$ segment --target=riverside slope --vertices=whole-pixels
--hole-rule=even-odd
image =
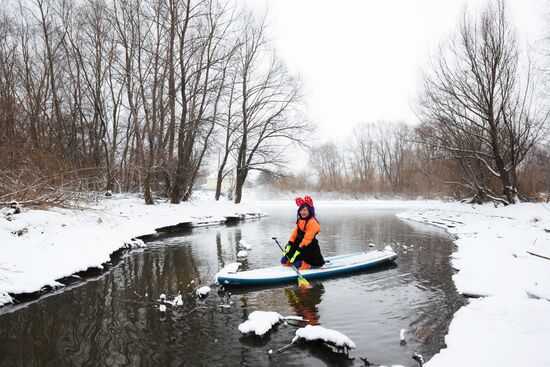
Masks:
[[[456,237],[457,250],[452,256],[452,266],[459,271],[453,277],[457,290],[464,295],[473,296],[468,304],[455,313],[445,340],[447,347],[424,365],[428,367],[491,366],[550,366],[550,350],[547,346],[550,339],[550,260],[535,256],[529,253],[550,253],[550,205],[526,203],[496,208],[492,205],[471,205],[455,203],[440,203],[437,207],[411,209],[397,216],[403,219],[411,220],[442,227]]]

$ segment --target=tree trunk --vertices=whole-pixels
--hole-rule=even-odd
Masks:
[[[150,185],[151,172],[148,169],[144,182],[144,197],[146,205],[152,205],[154,204],[154,200],[152,196]]]
[[[237,172],[235,192],[235,201],[234,199],[235,204],[239,204],[241,202],[242,198],[242,191],[246,177],[248,172],[244,169],[238,169]]]

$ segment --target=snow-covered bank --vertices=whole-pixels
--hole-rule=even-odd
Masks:
[[[261,213],[247,205],[235,205],[229,202],[198,201],[174,205],[163,203],[151,206],[144,205],[143,200],[132,196],[117,195],[110,199],[104,199],[95,205],[83,210],[52,209],[48,210],[26,210],[19,214],[8,216],[4,215],[7,211],[0,213],[0,306],[13,301],[9,294],[30,293],[39,291],[45,286],[57,287],[64,286],[56,280],[93,267],[101,268],[103,263],[108,262],[112,253],[122,248],[137,244],[132,238],[155,233],[156,229],[186,223],[192,226],[213,223],[222,223],[228,218],[237,218],[256,217]]]
[[[108,262],[112,253],[124,247],[137,245],[133,238],[154,233],[156,229],[168,229],[181,223],[185,223],[190,226],[201,226],[222,223],[228,218],[232,220],[255,217],[260,213],[257,209],[282,208],[295,211],[294,194],[290,193],[284,194],[285,200],[268,200],[257,190],[248,190],[245,204],[235,205],[226,201],[215,202],[211,192],[197,192],[193,202],[174,205],[163,203],[152,206],[143,205],[143,200],[132,196],[116,195],[109,199],[104,198],[99,203],[84,210],[53,209],[49,210],[24,210],[21,214],[13,215],[9,221],[4,214],[0,212],[0,306],[13,301],[8,294],[31,293],[39,291],[45,286],[56,287],[64,286],[56,280],[95,267],[101,268],[103,263]],[[318,200],[314,197],[316,207],[322,210],[328,208],[403,209],[410,208],[424,208],[436,205],[434,201],[396,200]]]
[[[442,201],[432,200],[380,200],[376,199],[354,200],[334,199],[336,200],[317,200],[314,196],[313,198],[316,212],[322,213],[323,209],[335,209],[333,208],[345,209],[349,208],[364,209],[403,210],[413,208],[432,208],[437,206]],[[288,199],[284,200],[259,200],[253,201],[254,207],[263,208],[284,208],[296,211],[296,205],[294,201],[294,194],[289,194]]]
[[[492,205],[479,206],[455,203],[439,203],[436,207],[411,209],[397,216],[401,218],[435,225],[444,228],[456,237],[457,249],[452,258],[452,266],[458,270],[453,279],[458,291],[466,295],[483,297],[472,300],[456,313],[451,323],[446,340],[447,347],[429,361],[425,366],[517,366],[521,365],[538,366],[550,366],[550,351],[547,347],[550,336],[550,250],[550,205],[526,203],[497,208]]]

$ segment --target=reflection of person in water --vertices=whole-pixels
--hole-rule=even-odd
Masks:
[[[298,287],[294,287],[285,289],[284,292],[290,305],[296,314],[297,315],[302,317],[307,320],[309,325],[318,325],[320,317],[318,307],[322,299],[324,292],[324,287],[321,283],[313,284],[312,288]]]

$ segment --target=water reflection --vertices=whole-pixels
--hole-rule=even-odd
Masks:
[[[322,297],[324,293],[324,287],[322,283],[314,284],[311,287],[294,287],[285,289],[284,293],[294,314],[300,316],[307,321],[307,324],[312,325],[318,325],[320,318],[319,310],[317,306],[321,303]]]
[[[0,308],[0,366],[36,365],[190,365],[194,366],[261,365],[364,365],[359,358],[367,356],[370,362],[411,365],[410,355],[417,350],[428,358],[441,348],[450,318],[462,302],[454,290],[449,263],[452,243],[443,232],[424,226],[414,226],[396,219],[393,212],[349,210],[330,210],[322,215],[323,231],[319,238],[325,256],[366,250],[371,241],[377,249],[392,243],[399,256],[397,265],[314,283],[312,289],[302,290],[294,284],[217,292],[215,288],[205,300],[194,296],[195,287],[212,283],[212,276],[224,265],[235,261],[241,238],[254,245],[242,267],[255,268],[275,265],[281,253],[270,237],[290,234],[288,213],[273,213],[270,218],[230,227],[199,228],[181,237],[166,237],[161,241],[149,243],[145,250],[130,254],[108,273],[79,286],[71,287],[35,302]],[[351,361],[318,344],[306,344],[277,355],[269,355],[268,350],[275,350],[289,343],[298,326],[281,324],[263,338],[243,337],[236,328],[255,310],[270,310],[286,315],[299,315],[315,324],[340,331],[356,342],[358,348],[351,353],[356,359]],[[183,295],[184,307],[168,309],[166,313],[160,314],[158,298],[162,292],[173,298],[180,291]],[[408,329],[406,346],[399,345],[400,328]]]

